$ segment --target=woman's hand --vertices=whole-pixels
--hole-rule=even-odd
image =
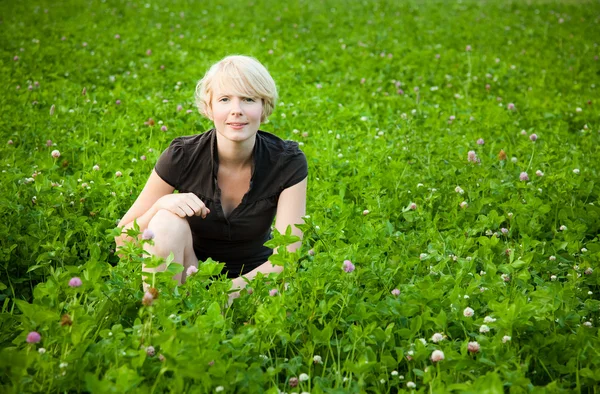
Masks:
[[[172,194],[166,195],[158,199],[154,205],[157,211],[161,209],[167,210],[183,218],[187,216],[200,216],[204,218],[211,212],[200,199],[193,193],[179,193],[177,194]]]
[[[240,293],[239,291],[235,291],[237,292],[229,293],[228,298],[227,307],[230,307],[235,299],[240,297]]]

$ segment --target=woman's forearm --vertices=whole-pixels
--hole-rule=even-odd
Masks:
[[[267,261],[248,273],[239,277],[234,279],[233,282],[232,289],[236,290],[238,289],[242,289],[246,287],[246,279],[249,281],[253,280],[259,272],[263,274],[267,275],[271,273],[280,273],[283,271],[283,267],[274,265],[269,261]],[[287,250],[291,253],[295,252],[301,245],[301,240],[293,244],[287,246]],[[274,249],[274,254],[277,254],[277,249]]]
[[[245,279],[251,282],[259,272],[265,275],[272,273],[279,273],[283,271],[283,267],[274,265],[270,261],[266,261],[266,262],[256,268],[248,273],[239,277],[234,279],[233,282],[232,289],[236,290],[242,289],[246,287],[246,283]]]

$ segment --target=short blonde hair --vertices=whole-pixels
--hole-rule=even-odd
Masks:
[[[273,112],[278,97],[276,85],[273,79],[265,67],[256,59],[252,57],[239,55],[233,55],[224,58],[212,66],[198,83],[195,92],[195,96],[196,104],[200,113],[204,116],[211,120],[212,109],[211,104],[215,88],[232,90],[232,94],[248,97],[261,98],[263,108],[261,122],[264,122]]]

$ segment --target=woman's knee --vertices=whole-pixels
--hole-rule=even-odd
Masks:
[[[151,220],[148,226],[154,233],[154,248],[158,255],[160,250],[168,254],[175,248],[183,248],[192,242],[191,230],[186,218],[182,218],[175,214],[167,210],[159,210]]]

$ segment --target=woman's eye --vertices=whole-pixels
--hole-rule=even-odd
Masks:
[[[226,97],[221,98],[219,101],[222,102],[228,101],[228,98]]]
[[[249,102],[253,102],[256,100],[252,98],[245,98],[245,101]]]

